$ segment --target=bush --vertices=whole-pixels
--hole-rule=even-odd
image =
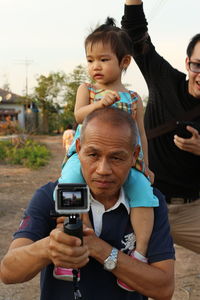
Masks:
[[[50,153],[46,146],[38,143],[30,139],[25,140],[23,139],[18,139],[17,142],[13,143],[12,141],[0,141],[0,161],[1,161],[12,164],[17,164],[25,166],[29,168],[36,169],[47,164],[50,158]]]

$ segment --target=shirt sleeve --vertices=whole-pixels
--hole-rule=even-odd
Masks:
[[[14,239],[19,238],[27,238],[33,240],[31,241],[36,241],[45,237],[49,235],[50,231],[56,226],[55,220],[52,219],[50,215],[51,210],[54,210],[53,191],[57,183],[50,182],[37,190],[30,201],[26,210],[25,211],[22,219],[18,229],[13,236]]]
[[[159,200],[159,207],[154,208],[154,225],[152,234],[149,243],[148,252],[147,250],[147,255],[149,263],[152,263],[164,260],[171,259],[175,259],[175,251],[173,246],[173,242],[172,238],[170,234],[170,227],[168,219],[168,211],[166,202],[164,197],[160,191],[156,189],[153,190],[155,194]]]

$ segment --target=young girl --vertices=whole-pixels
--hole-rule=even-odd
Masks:
[[[77,122],[81,124],[84,119],[89,113],[99,108],[112,105],[124,110],[131,115],[137,122],[139,134],[138,143],[141,141],[142,150],[137,159],[137,165],[132,168],[126,181],[123,187],[131,209],[130,215],[132,224],[136,237],[136,249],[129,254],[137,259],[147,262],[146,255],[148,244],[153,226],[154,216],[152,207],[158,206],[158,200],[153,194],[150,181],[143,175],[134,168],[136,168],[146,174],[151,175],[151,173],[148,169],[147,142],[143,122],[143,107],[141,99],[135,92],[127,90],[121,81],[122,74],[127,68],[131,61],[131,42],[126,32],[115,26],[113,19],[107,17],[107,21],[88,36],[85,41],[85,49],[88,66],[88,72],[94,84],[85,83],[80,85],[77,92],[75,108],[75,117]],[[83,183],[85,182],[82,176],[80,163],[75,148],[75,141],[79,136],[81,125],[79,125],[75,135],[74,141],[69,150],[68,154],[69,158],[62,170],[62,174],[59,183]],[[59,267],[54,269],[54,276],[59,279],[72,280],[72,273],[70,269],[64,269]],[[132,290],[123,283],[118,281],[118,283],[123,289]],[[142,158],[144,152],[144,160]]]

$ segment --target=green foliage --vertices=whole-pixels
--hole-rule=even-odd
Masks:
[[[32,169],[36,169],[47,164],[50,158],[50,153],[46,146],[38,143],[30,139],[25,140],[19,139],[13,143],[12,141],[0,141],[0,161],[1,161],[12,164],[17,164],[25,166]]]
[[[80,84],[84,82],[89,81],[86,70],[82,65],[78,65],[72,72],[73,73],[66,74],[63,72],[51,72],[48,76],[40,75],[37,79],[37,85],[35,88],[32,96],[26,99],[29,103],[35,102],[39,108],[41,113],[42,120],[41,133],[51,133],[61,128],[65,128],[67,124],[74,123],[74,108],[76,97],[77,90]]]

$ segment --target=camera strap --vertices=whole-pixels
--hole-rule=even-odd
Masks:
[[[148,140],[152,139],[167,133],[175,129],[176,127],[176,122],[179,121],[190,121],[200,115],[200,104],[198,104],[192,109],[188,111],[182,113],[176,116],[176,118],[164,124],[158,126],[158,127],[150,129],[146,129],[146,133]]]
[[[79,289],[78,280],[78,274],[79,270],[77,269],[73,269],[72,274],[73,272],[73,288],[74,300],[82,299],[82,296]]]

